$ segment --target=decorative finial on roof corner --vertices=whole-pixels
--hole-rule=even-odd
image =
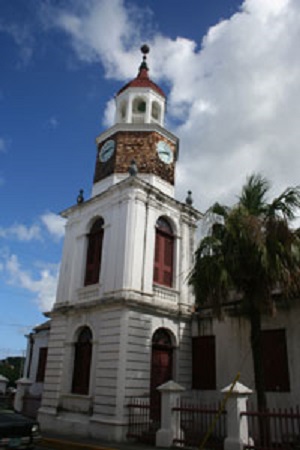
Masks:
[[[140,72],[142,69],[146,69],[148,71],[149,69],[146,61],[147,57],[146,55],[150,52],[150,49],[148,45],[147,44],[143,44],[140,49],[143,54],[143,60],[139,68]]]
[[[129,165],[128,171],[131,177],[132,176],[136,176],[138,172],[138,168],[136,164],[136,161],[133,159],[131,162],[130,167]]]
[[[80,204],[84,202],[84,195],[83,197],[84,190],[82,189],[79,190],[79,195],[77,197],[77,204]]]
[[[188,194],[186,198],[186,204],[190,206],[192,206],[193,202],[192,193],[189,189]]]

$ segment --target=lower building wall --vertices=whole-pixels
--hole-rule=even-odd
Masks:
[[[173,369],[173,379],[189,388],[191,369],[191,330],[190,323],[184,320],[122,307],[102,309],[93,309],[83,315],[61,315],[53,319],[49,345],[49,360],[47,366],[43,398],[38,417],[43,431],[57,431],[68,434],[87,435],[120,442],[126,438],[128,419],[128,404],[132,397],[148,396],[150,392],[152,336],[158,328],[165,328],[171,336],[174,348]],[[93,345],[89,396],[71,394],[75,336],[81,326],[89,326],[93,336]]]

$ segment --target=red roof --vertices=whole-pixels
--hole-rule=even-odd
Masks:
[[[159,94],[164,97],[166,97],[166,96],[161,88],[150,79],[148,75],[148,70],[145,66],[141,66],[141,67],[137,76],[137,77],[128,83],[119,90],[117,94],[118,95],[125,91],[126,89],[131,88],[150,88],[155,91]]]

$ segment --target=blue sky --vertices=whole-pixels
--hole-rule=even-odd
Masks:
[[[129,79],[135,77],[141,58],[139,47],[146,41],[151,47],[149,58],[150,76],[164,88],[168,95],[167,127],[181,139],[180,159],[177,169],[177,199],[184,200],[187,189],[192,189],[196,207],[204,212],[215,200],[231,203],[249,173],[260,171],[273,182],[275,194],[287,186],[299,184],[300,55],[298,49],[300,33],[300,6],[298,0],[131,0],[0,0],[0,189],[2,213],[0,217],[0,357],[21,354],[26,345],[24,334],[44,319],[42,312],[51,309],[54,299],[63,241],[63,222],[58,213],[75,202],[79,189],[83,188],[87,198],[91,190],[96,148],[95,137],[112,124],[115,92]]]

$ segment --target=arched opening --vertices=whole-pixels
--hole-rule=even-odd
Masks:
[[[171,336],[168,330],[160,328],[155,331],[152,340],[151,371],[150,382],[150,411],[152,420],[156,420],[159,421],[161,416],[161,395],[157,388],[159,386],[172,379],[173,375],[173,348]]]
[[[81,330],[75,343],[73,376],[72,385],[72,393],[77,394],[84,395],[88,395],[89,391],[90,373],[92,353],[92,333],[89,327],[85,326]]]
[[[132,114],[133,114],[132,118],[132,122],[135,123],[144,123],[145,121],[146,105],[146,101],[141,97],[136,97],[133,101],[132,110]]]
[[[85,277],[84,286],[94,284],[99,282],[100,271],[101,265],[102,247],[104,231],[103,229],[104,225],[104,222],[102,218],[98,218],[94,223],[88,235],[88,241],[86,263]]]
[[[161,114],[161,108],[159,104],[159,103],[154,101],[152,104],[151,112],[152,120],[153,118],[155,122],[160,122]]]
[[[123,101],[121,105],[120,110],[121,121],[124,122],[125,122],[126,118],[127,109],[127,105],[126,101]]]
[[[174,236],[172,228],[168,220],[161,216],[156,223],[155,251],[154,266],[154,283],[168,287],[172,287],[173,283],[173,270],[174,248]]]

